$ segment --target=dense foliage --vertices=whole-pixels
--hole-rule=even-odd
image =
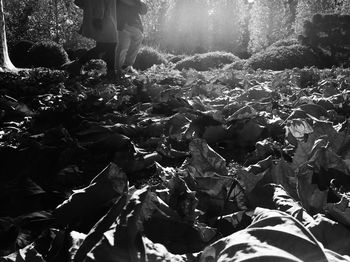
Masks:
[[[344,65],[348,66],[350,61],[349,62],[350,44],[350,15],[344,15],[334,14],[326,15],[317,14],[312,17],[311,21],[307,20],[304,23],[302,34],[299,37],[303,44],[311,46],[314,49],[324,53],[328,55],[332,60],[332,64]]]
[[[322,67],[321,57],[310,48],[306,46],[300,45],[291,45],[289,46],[285,46],[273,47],[269,48],[264,51],[255,54],[249,58],[245,65],[247,67],[255,69],[263,69],[282,70],[288,68],[292,68],[297,67],[302,68],[306,66],[313,66]]]
[[[145,0],[149,7],[149,11],[143,18],[145,33],[145,44],[176,54],[189,54],[220,50],[232,52],[242,58],[247,58],[248,54],[258,52],[264,49],[279,40],[298,35],[303,29],[303,24],[306,19],[310,19],[314,13],[329,13],[350,14],[350,0],[344,0],[333,1],[329,0],[276,0],[270,1],[256,0],[252,2],[245,0],[195,0],[191,1],[181,0]],[[18,40],[29,40],[33,41],[50,40],[63,44],[65,48],[83,48],[91,46],[92,42],[78,34],[81,21],[82,10],[75,6],[72,0],[35,1],[31,0],[4,0],[9,44],[11,48]]]
[[[196,262],[201,261],[261,261],[261,257],[267,254],[268,261],[284,260],[303,261],[350,261],[350,206],[350,122],[350,70],[342,68],[323,69],[311,68],[278,71],[216,69],[203,72],[184,69],[180,71],[173,68],[173,63],[153,67],[115,82],[105,78],[105,65],[100,59],[88,63],[80,76],[69,78],[64,71],[43,69],[25,70],[0,74],[0,157],[2,161],[0,168],[0,261],[36,261],[40,262],[67,261],[119,261],[122,255],[125,261],[156,261]],[[325,259],[326,254],[342,258]],[[273,48],[295,48],[291,45]],[[140,254],[148,259],[138,259]]]
[[[294,1],[285,1],[277,0],[269,1],[259,0],[255,0],[251,10],[251,15],[249,27],[250,35],[249,50],[254,53],[259,51],[267,47],[278,40],[287,37],[293,33],[292,26],[292,22],[289,16],[293,16]]]
[[[64,50],[62,46],[52,41],[44,41],[42,42],[38,42],[33,45],[28,51],[28,60],[31,65],[35,67],[45,67],[53,69],[59,69],[64,63],[68,62],[68,53]]]
[[[134,65],[137,70],[111,77],[103,60],[95,59],[85,64],[79,74],[73,76],[62,70],[54,70],[69,60],[66,49],[72,59],[81,56],[91,42],[78,40],[73,32],[79,24],[81,11],[74,6],[72,0],[36,0],[8,1],[5,6],[16,15],[7,14],[10,31],[11,56],[17,65],[40,68],[4,71],[0,73],[0,252],[0,262],[158,261],[196,262],[201,261],[350,261],[350,68],[334,66],[333,60],[342,65],[349,61],[350,30],[349,1],[313,0],[215,0],[147,0],[151,10],[144,18],[147,47],[142,48]],[[7,51],[5,39],[1,48]],[[24,37],[33,41],[18,41]]]
[[[64,45],[67,48],[78,48],[90,46],[93,42],[92,41],[82,37],[78,33],[82,19],[82,10],[77,7],[74,3],[74,0],[54,0],[50,1],[42,0],[23,0],[19,1],[8,0],[4,0],[4,4],[7,36],[10,49],[17,42],[21,40],[30,40],[34,42],[51,40]]]

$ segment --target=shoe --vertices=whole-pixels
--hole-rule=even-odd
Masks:
[[[79,75],[81,74],[82,66],[83,66],[78,60],[74,60],[63,64],[61,68],[66,71],[71,75]]]

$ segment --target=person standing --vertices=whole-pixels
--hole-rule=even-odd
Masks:
[[[102,55],[107,65],[107,75],[115,75],[115,51],[118,40],[117,15],[116,6],[116,0],[76,0],[74,4],[83,9],[83,22],[80,31],[81,35],[92,39],[96,41],[96,46],[85,53],[80,59],[64,64],[62,69],[66,69],[70,74],[80,74],[83,65],[90,60],[100,58]]]
[[[143,40],[143,27],[140,15],[145,15],[147,12],[147,5],[141,0],[117,0],[117,10],[118,32],[118,43],[116,53],[116,58],[115,65],[116,63],[117,72],[121,73],[121,71],[133,71],[132,67],[135,61]]]

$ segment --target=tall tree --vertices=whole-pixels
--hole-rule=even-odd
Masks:
[[[34,39],[33,33],[31,29],[30,20],[34,13],[37,8],[38,0],[3,0],[4,4],[3,8],[7,11],[5,13],[6,29],[7,43],[9,47],[16,43],[17,41],[22,40],[29,40]]]
[[[285,1],[284,2],[284,8],[286,12],[286,16],[285,20],[286,24],[286,29],[288,34],[294,34],[295,32],[295,24],[297,12],[297,8],[298,0],[287,0]]]
[[[15,71],[16,69],[14,65],[12,63],[9,57],[8,52],[6,37],[5,24],[4,14],[3,7],[3,0],[0,0],[0,44],[1,42],[0,51],[0,72],[7,71]]]
[[[281,39],[286,38],[292,35],[294,31],[291,25],[292,21],[295,16],[290,12],[293,11],[293,5],[293,1],[285,0],[271,0],[267,1],[263,0],[255,0],[251,9],[251,14],[249,27],[250,35],[249,50],[253,53],[257,52],[269,46],[273,43]]]
[[[267,1],[259,0],[255,0],[252,7],[251,12],[251,17],[249,25],[250,37],[249,48],[250,52],[254,53],[259,51],[270,45],[270,39],[271,35],[269,33],[272,28],[271,20],[272,16],[271,11],[273,11],[269,8],[269,4]]]
[[[145,36],[144,42],[148,45],[159,46],[162,38],[162,33],[165,22],[166,14],[169,7],[170,3],[169,1],[159,0],[145,0],[148,7],[148,11],[146,15],[142,17],[143,21],[144,30]]]

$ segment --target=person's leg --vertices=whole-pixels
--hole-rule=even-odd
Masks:
[[[129,32],[128,32],[124,30],[122,31],[118,31],[118,42],[116,50],[115,59],[115,65],[117,69],[117,70],[121,70],[122,67],[124,63],[130,44],[131,40]]]
[[[135,27],[130,26],[126,26],[127,29],[130,34],[131,42],[127,53],[125,58],[124,65],[125,66],[132,66],[135,62],[137,55],[141,47],[141,46],[143,39],[143,34],[141,30]]]
[[[107,67],[107,73],[113,73],[114,75],[115,65],[115,55],[116,43],[105,43],[103,47],[104,51],[103,59],[106,63]]]

